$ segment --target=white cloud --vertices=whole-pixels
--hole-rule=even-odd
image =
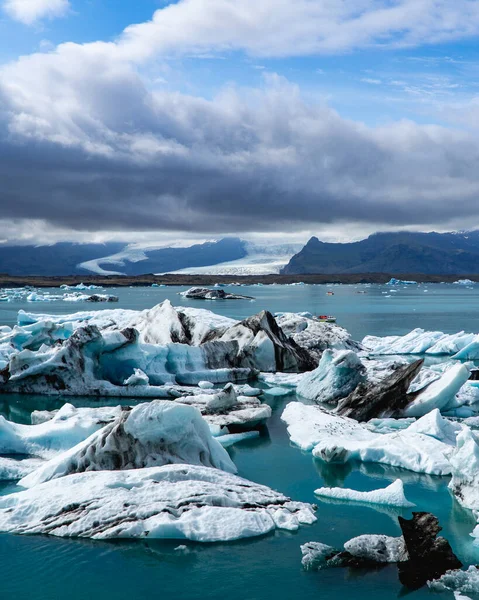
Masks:
[[[360,81],[364,83],[367,83],[373,85],[379,85],[383,82],[379,79],[369,78],[362,78]]]
[[[156,11],[151,21],[128,27],[119,40],[118,47],[122,54],[138,60],[159,52],[205,52],[242,50],[251,55],[271,57],[341,52],[362,47],[379,46],[406,47],[447,41],[474,35],[479,32],[479,3],[470,0],[399,0],[294,0],[201,0],[183,0]]]
[[[392,225],[447,223],[455,219],[479,219],[479,173],[479,143],[476,136],[461,131],[403,121],[377,129],[343,119],[328,107],[305,101],[299,89],[276,75],[265,75],[263,88],[243,90],[229,87],[211,101],[156,87],[141,75],[149,60],[176,53],[204,55],[238,49],[259,56],[341,51],[366,45],[405,45],[463,36],[479,30],[479,2],[430,0],[315,0],[242,0],[184,0],[157,11],[151,22],[129,27],[116,41],[85,44],[66,43],[49,52],[22,57],[0,69],[0,140],[3,219],[44,219],[58,227],[84,229],[116,228],[134,231],[152,229],[202,231],[299,230],[319,224],[353,222]]]
[[[67,12],[70,6],[69,0],[4,0],[3,5],[4,11],[13,19],[21,22],[27,25],[31,25],[40,20],[47,18],[52,18],[64,16]]]

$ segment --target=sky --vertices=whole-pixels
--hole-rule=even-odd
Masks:
[[[0,0],[0,243],[52,243],[58,240],[87,242],[113,240],[148,243],[238,235],[258,241],[305,241],[313,234],[326,241],[357,240],[375,231],[406,229],[447,231],[479,228],[479,0],[156,0]]]

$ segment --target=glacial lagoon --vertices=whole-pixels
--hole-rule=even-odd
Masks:
[[[370,600],[396,598],[402,594],[395,565],[363,572],[335,569],[307,572],[302,569],[300,545],[310,541],[318,541],[337,547],[353,537],[367,533],[401,535],[396,516],[410,514],[410,510],[358,505],[320,500],[312,492],[320,486],[340,486],[366,491],[385,486],[399,477],[404,483],[406,497],[420,510],[430,511],[438,516],[446,537],[464,564],[478,564],[479,548],[474,546],[469,535],[476,523],[471,513],[458,505],[447,488],[448,479],[423,475],[380,465],[364,464],[326,465],[291,445],[285,426],[280,419],[284,406],[296,397],[291,395],[279,398],[266,398],[274,412],[258,438],[233,445],[228,450],[241,476],[280,491],[296,500],[318,504],[317,522],[293,532],[278,531],[260,538],[220,544],[200,544],[187,541],[119,541],[111,542],[60,539],[37,536],[0,535],[0,594],[2,598],[36,599],[43,600],[59,598],[117,600],[162,596],[188,600],[201,598],[262,599],[318,598],[331,599],[351,597]],[[254,296],[256,301],[194,301],[181,298],[176,294],[186,288],[122,288],[107,290],[120,298],[114,308],[142,309],[149,308],[167,298],[174,304],[205,308],[238,320],[265,309],[275,312],[311,312],[317,314],[333,314],[355,339],[361,340],[366,335],[403,335],[416,327],[453,333],[460,331],[479,331],[479,286],[431,284],[416,286],[258,286],[235,288],[242,294]],[[0,411],[10,420],[28,423],[31,410],[59,408],[64,401],[53,397],[9,395],[0,397]],[[14,325],[18,311],[58,314],[112,307],[75,305],[60,302],[50,303],[11,302],[0,305],[0,325]],[[67,398],[77,406],[103,403],[90,398]],[[410,595],[415,598],[432,598],[432,592],[424,588]],[[13,484],[3,484],[0,494],[8,494],[15,490]],[[108,399],[107,405],[119,404],[113,399]],[[333,296],[326,296],[327,289],[335,292]]]

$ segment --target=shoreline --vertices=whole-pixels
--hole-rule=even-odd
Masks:
[[[239,283],[247,285],[258,284],[289,284],[303,282],[307,284],[385,284],[393,278],[421,283],[452,283],[460,279],[469,279],[475,282],[479,282],[479,274],[463,275],[430,275],[409,273],[403,274],[367,273],[363,274],[319,274],[285,275],[274,274],[266,275],[245,275],[241,276],[227,275],[185,275],[173,274],[157,275],[149,274],[133,276],[74,275],[70,276],[13,276],[6,274],[0,274],[0,288],[18,288],[28,286],[39,288],[56,287],[63,285],[75,286],[80,283],[108,287],[150,286],[154,283],[159,285],[174,286],[210,286],[220,283],[228,285]]]

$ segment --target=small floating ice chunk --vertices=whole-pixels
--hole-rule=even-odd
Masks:
[[[341,488],[318,488],[314,493],[318,496],[333,499],[384,505],[402,507],[411,507],[416,506],[405,498],[403,482],[399,479],[397,480],[384,489],[379,489],[367,492]]]
[[[467,594],[479,595],[479,570],[477,567],[470,565],[467,570],[449,570],[439,579],[428,582],[429,588],[435,592],[454,591],[456,599],[460,598],[460,595]],[[468,596],[461,596],[464,598]]]
[[[125,386],[145,386],[149,385],[149,378],[141,369],[135,368],[133,374],[123,382]]]
[[[372,560],[379,563],[395,563],[404,561],[408,558],[403,537],[394,537],[383,535],[367,534],[356,537],[350,540],[344,544],[344,549],[354,556]]]
[[[332,556],[337,552],[334,548],[325,544],[317,542],[310,542],[300,546],[302,554],[302,565],[305,570],[317,570]]]
[[[208,381],[201,381],[198,383],[198,387],[202,389],[210,389],[214,388],[214,384],[212,382]]]

